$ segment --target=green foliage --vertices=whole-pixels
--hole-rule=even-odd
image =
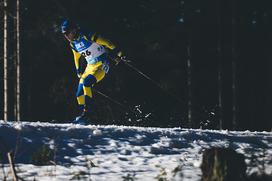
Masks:
[[[53,160],[54,156],[54,151],[50,149],[47,145],[43,145],[42,147],[37,149],[33,154],[31,158],[32,163],[36,165],[45,165],[49,164],[49,162]]]

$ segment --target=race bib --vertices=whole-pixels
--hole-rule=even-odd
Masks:
[[[105,54],[105,48],[102,46],[96,43],[92,43],[89,47],[79,52],[86,60],[88,63],[92,64],[92,61],[96,58],[103,54],[104,52]]]

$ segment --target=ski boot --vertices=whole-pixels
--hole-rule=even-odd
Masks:
[[[85,108],[83,109],[81,115],[77,117],[76,118],[73,122],[75,124],[77,124],[86,125],[88,121],[87,120],[89,111],[88,111],[87,107],[83,107]]]

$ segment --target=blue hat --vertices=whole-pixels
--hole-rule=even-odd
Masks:
[[[68,20],[64,20],[61,25],[61,31],[62,33],[66,33],[68,28],[69,24]]]
[[[76,24],[71,22],[68,20],[64,20],[62,24],[61,25],[61,31],[62,33],[66,33],[66,32],[71,30],[74,29],[79,29],[79,28]]]

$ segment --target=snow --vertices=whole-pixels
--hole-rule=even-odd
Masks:
[[[105,125],[88,125],[88,126],[69,124],[59,124],[36,122],[8,122],[0,121],[0,167],[0,180],[8,175],[8,180],[12,180],[10,169],[5,152],[12,150],[15,157],[16,170],[19,177],[25,180],[49,180],[53,181],[72,180],[106,180],[111,181],[118,180],[156,180],[164,178],[170,180],[200,180],[201,174],[200,166],[204,149],[212,147],[229,147],[246,156],[246,162],[248,165],[248,173],[259,171],[252,161],[253,158],[260,158],[254,161],[259,161],[263,163],[266,173],[272,173],[272,132],[261,132],[217,130],[207,130],[175,128],[136,127]],[[50,161],[45,164],[33,164],[32,160],[34,155],[45,146],[51,151],[52,157]]]

